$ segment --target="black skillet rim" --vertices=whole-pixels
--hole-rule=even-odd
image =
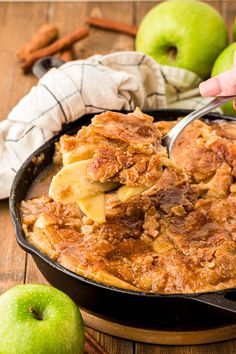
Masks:
[[[20,203],[16,199],[18,185],[21,179],[21,176],[32,160],[33,157],[38,156],[46,149],[52,145],[58,140],[60,136],[66,133],[71,134],[75,134],[76,130],[80,128],[83,124],[80,125],[80,121],[87,117],[91,117],[102,112],[98,112],[99,113],[86,114],[80,118],[64,127],[60,132],[37,149],[27,158],[18,171],[14,179],[10,193],[9,202],[10,215],[15,229],[16,240],[22,249],[27,252],[35,255],[52,267],[78,280],[105,290],[112,291],[129,295],[157,298],[167,297],[176,298],[192,298],[197,297],[203,294],[215,294],[224,296],[226,291],[235,290],[235,288],[229,288],[218,291],[191,293],[174,293],[169,294],[153,293],[124,289],[101,283],[79,275],[67,269],[51,259],[34,246],[28,243],[24,236],[24,232],[21,226],[18,204]],[[167,113],[181,116],[189,114],[193,110],[182,109],[156,109],[158,110],[147,111],[143,112],[151,115],[161,113]],[[209,118],[212,120],[223,119],[232,121],[236,120],[236,118],[229,116],[221,115],[218,113],[210,113],[205,116],[205,120]],[[123,113],[130,113],[126,111],[119,111]]]

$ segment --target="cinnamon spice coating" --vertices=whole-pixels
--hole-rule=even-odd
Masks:
[[[145,191],[124,202],[119,201],[116,191],[106,193],[106,222],[102,224],[96,223],[83,214],[76,203],[65,204],[53,201],[49,196],[40,196],[31,200],[23,201],[21,205],[22,223],[27,240],[61,265],[76,273],[100,282],[127,289],[163,293],[189,293],[219,290],[236,286],[236,127],[235,123],[223,121],[205,122],[197,120],[185,129],[175,144],[171,158],[167,159],[166,150],[160,144],[161,137],[173,126],[173,122],[154,122],[150,116],[134,113],[128,115],[112,112],[105,112],[92,119],[92,124],[79,130],[76,136],[62,136],[59,143],[59,152],[62,156],[63,163],[70,163],[87,158],[91,159],[86,173],[92,181],[113,181],[130,186],[144,186]]]

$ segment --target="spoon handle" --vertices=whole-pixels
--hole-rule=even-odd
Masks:
[[[232,96],[225,96],[217,97],[212,100],[206,105],[196,110],[195,110],[189,114],[175,125],[169,132],[169,133],[162,138],[162,145],[166,146],[168,150],[168,154],[170,155],[173,145],[178,136],[186,126],[187,126],[193,121],[205,115],[213,110],[219,106],[229,101],[234,100],[236,99],[236,95]]]

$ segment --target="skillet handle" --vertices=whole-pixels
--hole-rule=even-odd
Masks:
[[[46,56],[48,57],[44,57],[36,61],[32,69],[33,74],[39,79],[49,70],[54,67],[57,68],[64,64],[65,62],[62,60],[58,58],[56,58],[52,56]]]
[[[222,292],[206,293],[199,294],[191,296],[191,299],[195,301],[203,303],[207,305],[213,306],[217,311],[223,313],[221,314],[229,316],[232,318],[236,319],[236,290],[232,289],[233,290],[227,290]]]

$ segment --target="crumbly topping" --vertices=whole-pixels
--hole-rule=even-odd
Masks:
[[[22,202],[21,207],[23,229],[29,241],[50,257],[74,272],[107,284],[130,289],[150,292],[171,293],[187,293],[218,290],[236,286],[236,125],[231,122],[209,122],[195,121],[184,130],[175,144],[171,158],[167,158],[166,151],[160,144],[160,139],[176,122],[161,122],[153,123],[153,118],[138,112],[127,115],[113,112],[107,112],[96,116],[88,127],[84,127],[73,137],[65,136],[61,138],[57,151],[65,165],[83,159],[91,159],[87,172],[91,181],[100,182],[114,181],[131,187],[142,186],[144,191],[130,197],[126,202],[120,202],[116,191],[106,193],[105,198],[106,222],[102,224],[96,223],[81,212],[77,203],[63,204],[45,196]]]

